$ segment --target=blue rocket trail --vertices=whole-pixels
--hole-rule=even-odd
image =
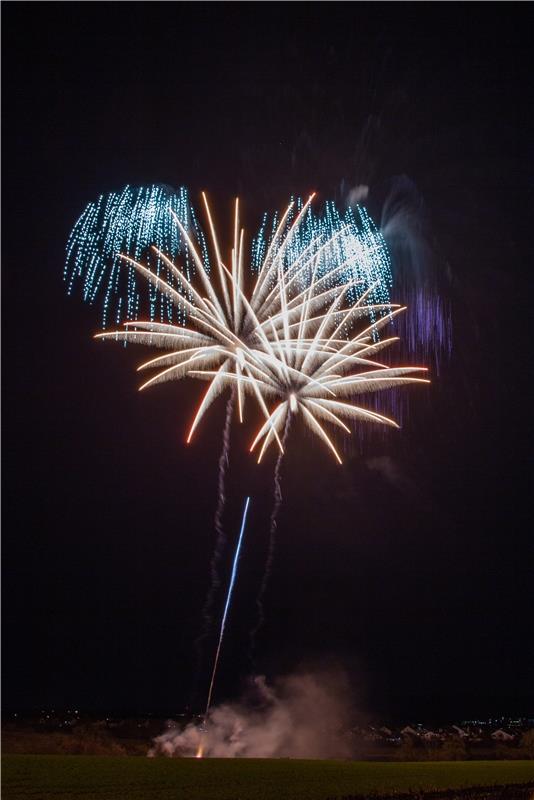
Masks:
[[[238,542],[234,556],[229,586],[226,601],[222,618],[218,643],[214,663],[207,701],[205,715],[206,719],[211,705],[211,700],[218,663],[226,622],[234,585],[236,577],[239,557],[246,524],[246,520],[250,501],[250,497],[247,497],[245,503]]]

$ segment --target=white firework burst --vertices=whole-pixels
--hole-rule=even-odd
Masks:
[[[300,309],[300,320],[291,323],[288,312],[282,318],[283,337],[272,327],[274,353],[253,353],[261,358],[261,364],[251,363],[250,368],[256,386],[264,396],[266,403],[271,399],[277,399],[278,403],[258,431],[250,448],[251,453],[263,439],[258,459],[259,463],[268,447],[275,440],[280,444],[280,434],[286,427],[289,418],[299,414],[311,431],[329,447],[338,462],[342,463],[338,450],[321,422],[327,422],[351,434],[347,421],[372,422],[399,428],[395,420],[347,401],[358,395],[409,384],[430,383],[427,379],[413,375],[427,371],[425,367],[405,366],[391,367],[373,360],[373,356],[399,339],[395,336],[377,340],[377,332],[390,323],[395,316],[405,311],[405,307],[388,306],[388,314],[351,336],[347,335],[359,320],[385,308],[364,302],[372,289],[365,291],[354,305],[340,309],[343,299],[352,283],[341,286],[326,311],[312,317],[314,286],[313,280],[307,292],[308,300]],[[228,382],[251,383],[249,378],[226,372],[223,376]],[[191,375],[212,379],[214,373],[208,370],[192,370]],[[280,285],[281,305],[289,308],[292,302],[284,303],[285,283],[282,276]]]
[[[237,388],[239,416],[242,421],[245,395],[254,395],[266,419],[250,449],[264,439],[259,460],[272,440],[283,450],[279,434],[288,416],[301,412],[308,426],[328,444],[340,462],[339,454],[319,420],[330,422],[350,432],[343,418],[397,424],[385,417],[341,400],[350,396],[423,380],[408,376],[424,368],[386,366],[371,360],[371,356],[393,342],[395,337],[378,342],[376,333],[403,309],[397,306],[365,302],[375,287],[369,287],[354,304],[341,308],[358,281],[345,279],[362,255],[361,248],[354,248],[352,258],[339,263],[335,258],[335,239],[352,234],[344,225],[331,236],[318,236],[288,262],[292,241],[312,200],[312,194],[290,224],[286,223],[294,203],[288,205],[270,242],[251,293],[247,294],[244,276],[244,231],[239,225],[239,200],[235,204],[233,240],[229,270],[223,261],[207,199],[203,194],[219,282],[214,281],[196,246],[178,218],[174,218],[195,262],[200,283],[198,287],[160,250],[153,248],[177,282],[178,289],[129,256],[121,256],[187,314],[187,326],[136,320],[124,323],[123,329],[98,334],[95,338],[120,340],[170,350],[141,364],[139,370],[155,369],[156,373],[140,386],[140,391],[168,380],[176,380],[189,376],[210,381],[197,410],[187,436],[188,443],[211,403],[230,384]],[[350,338],[355,322],[366,316],[373,320],[363,331]],[[273,412],[267,409],[271,398],[280,400]],[[365,368],[355,375],[355,367]]]

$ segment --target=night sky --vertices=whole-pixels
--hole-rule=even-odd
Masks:
[[[214,533],[212,525],[224,403],[219,399],[192,447],[184,446],[184,433],[202,385],[177,381],[138,395],[135,368],[146,351],[94,342],[101,309],[84,305],[79,294],[67,297],[62,277],[66,239],[82,208],[101,193],[154,183],[189,186],[195,203],[207,188],[223,231],[234,194],[242,196],[247,230],[255,231],[264,210],[283,207],[291,193],[338,198],[358,184],[370,185],[369,209],[377,220],[392,181],[403,175],[416,186],[424,211],[428,249],[452,311],[453,351],[428,390],[413,390],[403,431],[369,438],[340,468],[322,446],[294,430],[285,464],[278,547],[254,669],[271,677],[314,664],[341,663],[351,675],[357,706],[385,717],[428,720],[534,713],[533,664],[532,498],[528,464],[531,400],[526,375],[532,351],[528,320],[531,316],[533,137],[528,4],[201,3],[4,3],[3,272],[3,676],[5,709],[58,708],[177,712],[189,704],[200,711],[207,681],[207,663],[198,677],[192,644],[199,632]],[[253,494],[251,515],[215,699],[237,696],[252,668],[247,658],[247,638],[262,570],[272,492],[273,456],[258,468],[245,451],[252,427],[234,431],[226,523],[234,539],[244,494]]]

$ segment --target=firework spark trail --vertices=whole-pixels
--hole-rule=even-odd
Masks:
[[[218,464],[218,493],[217,504],[214,517],[214,524],[216,535],[215,545],[210,564],[210,585],[202,611],[203,621],[203,630],[195,642],[199,665],[201,658],[201,643],[208,636],[212,621],[211,610],[216,592],[221,583],[218,567],[226,544],[226,537],[223,525],[223,517],[226,500],[226,473],[229,461],[230,437],[232,416],[235,402],[236,390],[234,386],[226,405],[226,413],[223,431],[223,443]]]
[[[237,546],[235,552],[232,567],[231,576],[221,623],[218,643],[216,651],[208,694],[204,719],[205,721],[209,713],[213,691],[221,649],[228,612],[230,605],[237,572],[237,568],[243,539],[246,523],[247,515],[250,503],[250,497],[247,497],[245,503]],[[197,757],[202,757],[203,749],[203,744],[201,740],[197,753]]]
[[[270,518],[268,548],[263,577],[257,597],[256,602],[258,618],[255,626],[250,632],[249,656],[252,663],[254,660],[254,655],[256,636],[263,625],[265,618],[263,600],[271,574],[275,551],[278,516],[283,498],[281,490],[281,468],[291,422],[291,414],[287,415],[282,441],[283,450],[279,451],[274,472],[274,501]]]
[[[169,296],[150,284],[143,290],[131,265],[125,266],[118,253],[126,254],[137,261],[144,255],[154,272],[172,283],[172,273],[159,255],[150,249],[150,245],[155,245],[173,260],[181,253],[185,260],[185,271],[189,278],[196,272],[183,238],[173,219],[171,210],[187,229],[195,234],[207,264],[208,258],[205,242],[186,188],[175,189],[162,185],[152,185],[144,187],[126,186],[123,190],[103,195],[86,207],[74,226],[68,240],[64,277],[70,295],[76,286],[81,286],[84,300],[92,304],[102,297],[102,328],[128,320],[134,320],[147,311],[151,321],[185,324],[184,310],[171,303]]]

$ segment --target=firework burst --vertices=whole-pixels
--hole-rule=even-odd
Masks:
[[[291,202],[281,217],[265,251],[252,291],[247,295],[245,280],[244,231],[239,224],[239,200],[235,204],[232,246],[229,269],[223,261],[207,198],[202,194],[217,270],[217,283],[209,273],[206,260],[177,215],[170,211],[195,268],[199,286],[156,245],[151,248],[173,279],[173,283],[130,256],[121,255],[123,262],[140,274],[187,317],[187,325],[136,320],[125,322],[122,329],[97,334],[96,338],[120,340],[170,350],[141,364],[138,370],[154,369],[155,373],[140,386],[140,391],[165,381],[191,377],[209,379],[210,384],[198,407],[187,436],[188,442],[213,401],[233,381],[236,387],[239,418],[243,419],[244,398],[248,392],[254,395],[264,415],[271,434],[282,449],[277,427],[273,423],[264,398],[274,389],[270,376],[276,375],[280,385],[292,374],[294,381],[312,385],[315,379],[307,374],[307,358],[300,365],[283,351],[295,353],[322,351],[324,343],[321,337],[307,338],[309,331],[326,315],[321,312],[330,301],[337,306],[340,298],[355,290],[361,279],[342,279],[360,270],[366,254],[353,229],[343,224],[331,235],[321,232],[296,248],[300,227],[307,214],[313,194],[289,220],[295,204]],[[364,306],[364,314],[384,314],[392,311],[389,303],[372,303]],[[357,303],[351,314],[358,316],[363,310]],[[339,263],[340,243],[344,240],[343,260]],[[329,347],[343,341],[331,336]],[[379,322],[374,322],[374,333],[379,329]],[[374,283],[366,294],[376,291]]]
[[[269,352],[252,352],[262,363],[251,361],[248,370],[253,377],[239,376],[233,373],[191,369],[192,376],[212,380],[216,374],[222,380],[254,385],[264,397],[264,407],[270,399],[279,399],[278,403],[266,419],[252,442],[251,453],[263,439],[258,458],[259,462],[268,446],[275,440],[280,444],[280,433],[286,425],[288,419],[300,413],[307,425],[330,449],[340,464],[342,458],[319,420],[328,422],[350,434],[350,429],[344,421],[371,422],[398,427],[395,421],[381,414],[347,402],[345,398],[414,383],[428,383],[427,378],[413,377],[415,373],[427,372],[426,368],[410,366],[390,367],[371,359],[375,354],[391,345],[398,337],[378,338],[378,332],[404,311],[404,307],[366,304],[367,291],[353,305],[341,310],[340,306],[352,282],[336,290],[335,297],[323,313],[313,315],[314,283],[312,279],[305,301],[297,306],[299,319],[293,322],[291,312],[292,302],[286,299],[286,282],[282,274],[279,289],[285,311],[279,322],[283,330],[278,331],[274,319],[269,319],[274,342]],[[358,320],[387,309],[389,313],[352,336],[348,334]]]

